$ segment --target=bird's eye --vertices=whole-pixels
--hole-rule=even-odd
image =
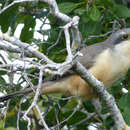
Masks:
[[[124,41],[125,40],[129,38],[128,34],[126,34],[121,37]]]

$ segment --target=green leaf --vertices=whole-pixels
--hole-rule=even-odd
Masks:
[[[130,92],[127,93],[126,95],[123,96],[120,99],[118,104],[121,109],[124,110],[125,107],[130,107]],[[126,106],[124,107],[124,106]]]
[[[4,75],[8,73],[7,72],[2,70],[0,71],[0,75]]]
[[[16,113],[15,115],[11,116],[10,115],[7,119],[6,117],[5,126],[6,127],[11,127],[9,126],[14,127],[16,127],[17,117]]]
[[[77,105],[77,100],[75,98],[71,100],[71,102],[70,100],[68,104],[65,104],[67,105],[63,107],[66,108],[69,110],[69,111],[74,109]]]
[[[24,22],[24,26],[21,32],[20,39],[24,42],[30,42],[30,40],[33,36],[35,24],[35,21],[32,16],[26,16]]]
[[[113,6],[114,2],[115,1],[109,0],[100,0],[101,3],[99,4],[103,4],[108,7],[109,6]]]
[[[90,21],[90,17],[88,17],[88,16],[85,12],[81,17],[81,21],[84,23],[86,23]]]
[[[89,100],[85,102],[83,102],[83,104],[84,106],[87,111],[91,113],[92,111],[93,113],[95,109],[91,101]]]
[[[4,121],[2,119],[0,122],[0,130],[2,130],[4,125]]]
[[[2,85],[6,85],[5,79],[2,77],[0,77],[0,84]]]
[[[115,14],[120,18],[126,18],[130,17],[130,9],[122,5],[116,4],[115,3],[112,9]]]
[[[102,27],[101,22],[95,22],[91,20],[92,21],[90,21],[85,24],[80,24],[79,26],[83,36],[83,38],[88,36],[91,35],[99,35],[101,31]]]
[[[56,117],[54,109],[52,109],[47,113],[46,118],[47,116],[46,121],[47,123],[53,125],[56,123],[56,118],[54,117]],[[52,117],[53,117],[53,118],[52,119]]]
[[[5,128],[5,130],[16,130],[16,128],[14,127],[7,127],[9,128]]]
[[[27,110],[29,108],[30,104],[29,100],[27,100],[21,104],[21,110]]]
[[[67,125],[71,125],[76,123],[86,118],[86,114],[85,114],[82,112],[78,111],[68,120]],[[71,115],[73,111],[69,111],[71,112],[66,112],[65,115],[66,118],[70,115]],[[69,114],[69,115],[68,115],[68,114]]]
[[[16,18],[18,14],[18,5],[20,4],[17,4],[9,8],[1,14],[0,15],[0,24],[2,31],[2,32],[6,32],[7,31],[9,27],[14,27],[14,26],[16,23],[17,22],[13,19],[17,19]]]
[[[125,106],[124,114],[124,118],[127,124],[130,125],[130,108],[126,107]]]
[[[64,13],[69,13],[74,10],[77,6],[75,3],[71,2],[63,2],[65,3],[58,4],[59,10]]]
[[[116,96],[118,96],[121,91],[121,90],[123,86],[121,83],[122,80],[120,80],[112,86],[109,92],[113,95]]]
[[[101,14],[99,10],[95,7],[90,10],[90,15],[89,15],[92,20],[95,21],[99,21]]]
[[[106,125],[107,130],[111,128],[110,127],[114,125],[114,123],[111,116],[107,117],[108,118],[104,121],[105,127]],[[115,128],[114,130],[116,130]]]
[[[82,8],[78,8],[74,10],[74,14],[75,13],[79,15],[83,15],[86,10],[84,7],[80,7]]]

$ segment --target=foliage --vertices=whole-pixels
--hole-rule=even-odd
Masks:
[[[59,34],[60,28],[65,23],[56,18],[49,14],[48,5],[37,1],[38,2],[33,3],[17,4],[11,7],[4,12],[0,16],[0,24],[2,32],[6,32],[10,26],[12,35],[13,35],[18,25],[22,23],[24,26],[21,31],[20,40],[30,44],[34,41],[40,52],[43,52],[44,54],[48,54],[49,58],[57,62],[61,62],[65,60],[66,52],[64,51],[65,45],[65,40],[62,32],[61,36],[57,45],[48,52],[48,48],[53,45],[56,41]],[[80,16],[79,29],[82,35],[83,40],[86,40],[88,45],[98,42],[101,42],[109,36],[88,39],[89,36],[94,35],[101,35],[113,30],[113,24],[115,29],[123,28],[125,26],[130,28],[130,9],[125,5],[119,2],[115,2],[111,0],[93,0],[91,4],[88,0],[57,0],[58,6],[60,11],[72,17],[76,15]],[[77,105],[77,101],[73,100],[72,101],[59,99],[62,95],[55,95],[57,98],[53,98],[54,96],[47,97],[41,96],[38,103],[42,111],[48,112],[44,116],[46,121],[50,127],[64,120],[72,114],[74,109]],[[81,123],[77,126],[76,124],[87,117],[85,110],[91,113],[95,111],[90,101],[82,103],[80,110],[76,111],[72,117],[61,125],[61,127],[67,126],[69,130],[72,126],[76,130],[81,129],[86,130],[88,126],[91,122],[95,123],[102,122],[102,128],[110,129],[107,127],[113,124],[111,117],[110,117],[103,122],[99,117],[94,116],[90,119],[85,122]],[[125,87],[126,89],[130,90],[130,70],[125,78],[118,82],[115,86],[119,87],[113,87],[110,91],[116,98],[116,100],[120,108],[127,123],[130,125],[130,93],[122,94],[121,88]],[[20,105],[20,98],[15,98],[9,103],[9,107],[5,120],[1,116],[0,123],[0,130],[4,125],[5,129],[15,129],[17,126],[16,121],[18,117],[17,115]],[[2,70],[0,72],[0,88],[1,92],[7,91],[9,93],[18,90],[22,87],[22,82],[26,82],[21,74],[20,79],[16,84],[13,85],[15,89],[11,90],[8,90],[9,83],[2,76],[8,75],[9,78],[12,74]],[[39,30],[35,30],[36,23],[36,19],[42,19],[47,17],[50,23],[51,28],[45,30],[42,26]],[[36,75],[37,77],[38,71],[37,69],[30,69],[26,72],[28,72],[30,80],[35,84],[37,84],[37,78],[30,75]],[[39,118],[36,112],[32,111],[31,110],[30,115],[36,124],[31,123],[32,130],[39,122]],[[30,96],[25,102],[21,104],[21,110],[26,110],[31,103],[32,99]],[[48,36],[48,40],[42,39],[37,39],[33,37],[35,32],[39,32],[42,36]],[[27,122],[21,119],[19,123],[21,129],[27,130]],[[3,8],[6,3],[6,0],[4,1],[0,1],[0,4],[2,4],[1,8]],[[122,19],[126,20],[126,24],[122,24]],[[49,23],[43,22],[44,26]],[[41,127],[39,124],[37,127]],[[43,12],[43,8],[45,9]],[[104,111],[104,104],[103,109]],[[38,61],[38,59],[35,60]]]

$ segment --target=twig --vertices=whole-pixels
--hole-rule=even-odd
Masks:
[[[57,125],[52,127],[51,129],[55,129],[56,127],[60,126],[69,120],[77,111],[78,110],[80,109],[81,105],[81,104],[80,100],[77,101],[79,101],[77,105],[71,115],[70,115],[64,120]]]
[[[5,7],[1,10],[0,9],[0,14],[1,14],[7,10],[9,8],[16,4],[26,2],[34,2],[36,0],[21,0],[23,1],[19,0],[16,0],[12,2],[12,3]]]
[[[49,59],[43,54],[38,51],[28,44],[23,42],[22,42],[14,37],[11,37],[6,34],[2,34],[4,35],[0,35],[0,40],[5,40],[16,46],[19,46],[17,47],[22,48],[29,51],[31,53],[41,59],[44,59],[47,63],[54,64],[54,62]]]
[[[60,30],[57,40],[54,44],[47,49],[47,56],[49,52],[49,51],[58,44],[61,37],[61,35],[63,31],[64,30]]]
[[[21,53],[21,49],[19,47],[7,44],[10,42],[8,42],[0,41],[0,49],[3,50],[16,53]],[[31,56],[33,55],[25,50],[25,55],[31,57],[33,57]]]
[[[73,128],[77,127],[77,126],[87,122],[89,120],[97,114],[95,113],[91,113],[93,114],[89,114],[88,117],[78,122],[71,126],[70,125],[70,129]]]
[[[17,130],[19,130],[19,125],[20,117],[21,109],[21,105],[23,101],[24,98],[21,98],[19,106],[19,109],[17,115]]]
[[[42,114],[41,114],[39,109],[37,105],[37,101],[40,94],[40,90],[42,86],[42,80],[43,72],[43,68],[40,69],[39,81],[38,86],[36,90],[36,93],[34,97],[33,101],[31,105],[25,113],[23,117],[25,120],[28,119],[27,115],[34,106],[37,110],[42,121],[43,125],[46,129],[46,130],[50,130],[49,129],[42,116]]]
[[[101,38],[106,36],[112,33],[112,31],[108,32],[104,34],[100,35],[96,35],[90,36],[87,38],[83,40],[83,44],[84,44],[88,41],[86,40],[90,40],[94,38]]]
[[[7,62],[3,55],[0,53],[0,56],[5,64],[7,64]]]

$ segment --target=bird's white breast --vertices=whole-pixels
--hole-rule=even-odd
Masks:
[[[116,45],[113,49],[107,49],[105,50],[95,58],[95,62],[93,66],[93,67],[90,68],[89,72],[93,74],[94,76],[105,84],[105,86],[109,86],[126,74],[126,73],[130,67],[130,41],[125,41],[121,43]]]

